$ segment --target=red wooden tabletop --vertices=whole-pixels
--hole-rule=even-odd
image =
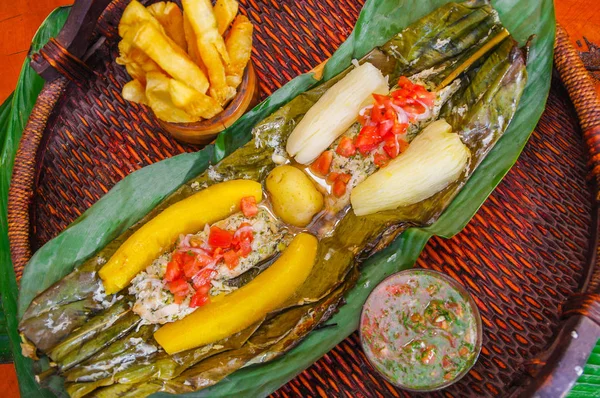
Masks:
[[[37,28],[49,13],[56,7],[72,3],[72,0],[25,0],[16,2],[4,0],[0,2],[0,103],[5,100],[14,88],[23,62],[27,54],[31,40]],[[584,63],[596,52],[596,60],[600,59],[600,2],[596,0],[555,0],[557,19],[567,30],[571,36],[576,46],[583,54]],[[0,395],[9,398],[20,396],[13,365],[0,365]],[[596,76],[597,90],[600,95],[600,65],[586,65]]]

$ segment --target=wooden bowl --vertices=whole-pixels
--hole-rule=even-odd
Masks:
[[[258,103],[259,93],[259,88],[255,71],[251,61],[249,62],[245,70],[242,81],[235,96],[222,112],[210,119],[192,123],[176,123],[166,122],[158,119],[160,126],[178,140],[189,144],[200,145],[205,145],[211,142],[216,136],[219,133],[231,125],[241,117],[245,112],[253,107]]]

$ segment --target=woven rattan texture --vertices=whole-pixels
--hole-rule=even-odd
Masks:
[[[574,112],[560,83],[555,81],[548,109],[519,162],[462,233],[450,240],[432,239],[419,260],[419,265],[442,270],[459,280],[476,296],[484,321],[484,346],[481,359],[470,374],[443,394],[455,396],[493,396],[519,383],[531,358],[550,342],[558,324],[559,307],[581,281],[590,224],[590,200],[585,181],[585,156]],[[100,50],[93,68],[99,75],[85,87],[71,85],[58,105],[46,131],[38,160],[38,171],[32,206],[32,244],[34,250],[58,233],[128,173],[154,162],[193,148],[181,145],[163,133],[145,108],[123,101],[119,93],[127,77],[123,69],[112,62],[116,55],[113,27],[124,2],[118,0],[105,16],[100,28],[110,37]],[[245,11],[256,26],[254,60],[264,97],[293,77],[325,60],[350,32],[361,5],[353,2],[316,1],[241,0]],[[403,394],[377,376],[367,363],[354,334],[293,381],[278,391],[274,396],[397,396]]]

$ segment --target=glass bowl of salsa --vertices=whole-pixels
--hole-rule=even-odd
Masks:
[[[482,327],[480,315],[475,302],[468,292],[456,281],[440,272],[423,269],[410,269],[392,275],[383,280],[370,294],[363,307],[359,328],[362,347],[371,365],[389,382],[404,389],[416,392],[434,391],[447,387],[462,378],[471,368],[479,356],[482,340]]]

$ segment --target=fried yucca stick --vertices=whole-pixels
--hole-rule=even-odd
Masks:
[[[206,93],[209,83],[206,77],[202,71],[189,57],[183,50],[177,46],[172,45],[164,34],[152,24],[145,22],[137,25],[128,30],[123,40],[133,43],[161,67],[165,71],[173,77],[188,84],[201,93]]]
[[[225,65],[229,63],[229,58],[224,41],[218,30],[216,19],[214,15],[210,0],[183,0],[184,11],[195,34],[198,50],[203,63],[206,67],[210,83],[209,94],[221,104],[225,103],[235,95],[235,89],[227,85],[225,70]]]
[[[213,9],[214,13],[217,23],[219,34],[222,36],[231,24],[238,12],[239,3],[235,0],[217,0]]]
[[[151,15],[155,17],[162,26],[169,37],[180,47],[185,51],[187,51],[187,44],[184,31],[183,20],[183,15],[181,10],[174,2],[159,2],[151,5],[146,8]]]
[[[170,89],[170,83],[171,79],[165,74],[158,72],[151,72],[147,74],[146,95],[148,103],[157,117],[162,120],[170,122],[181,123],[187,123],[197,121],[197,118],[192,117],[183,110],[174,105],[171,98]]]
[[[230,87],[237,88],[241,82],[245,68],[251,57],[252,43],[252,38],[253,26],[246,16],[238,15],[235,20],[226,39],[226,47],[230,58],[230,62],[226,67],[226,77],[227,83]]]
[[[185,110],[191,117],[208,119],[213,117],[222,111],[223,109],[217,101],[208,95],[200,93],[187,85],[175,79],[170,79],[170,93],[173,104],[178,107]]]

